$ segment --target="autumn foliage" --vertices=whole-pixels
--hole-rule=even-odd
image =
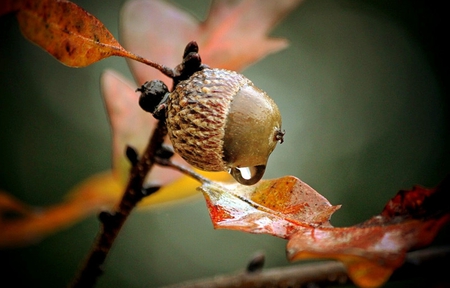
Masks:
[[[292,261],[306,259],[335,259],[344,263],[353,282],[362,287],[377,287],[387,281],[392,272],[403,264],[407,251],[429,245],[439,231],[450,219],[450,209],[446,203],[450,186],[450,176],[435,188],[427,189],[419,186],[407,191],[403,190],[390,200],[380,214],[360,224],[349,227],[332,227],[329,221],[332,215],[341,206],[333,206],[322,196],[301,180],[291,176],[281,178],[272,180],[263,180],[254,186],[246,187],[236,184],[227,185],[212,183],[205,183],[201,186],[215,228],[232,229],[253,233],[265,233],[288,239],[287,248],[287,256]]]
[[[390,200],[380,214],[362,223],[349,227],[333,227],[330,223],[331,215],[341,207],[333,205],[307,184],[295,177],[289,176],[271,180],[263,180],[253,186],[244,186],[236,183],[222,182],[230,179],[227,173],[217,174],[200,172],[213,180],[203,180],[199,189],[203,193],[214,227],[220,229],[233,229],[251,233],[264,233],[287,239],[287,257],[292,261],[307,259],[335,259],[344,263],[350,277],[355,284],[362,287],[380,286],[388,280],[393,271],[402,265],[408,251],[429,245],[442,227],[450,220],[450,210],[447,199],[450,188],[450,177],[431,189],[417,186],[410,190],[402,190]],[[123,154],[125,146],[130,144],[141,153],[150,130],[147,126],[154,126],[157,121],[139,109],[134,85],[115,72],[107,71],[102,78],[104,96],[113,132],[113,167],[111,171],[92,176],[73,189],[66,201],[36,216],[29,207],[5,193],[0,193],[0,212],[13,212],[21,216],[13,219],[0,219],[0,247],[25,245],[35,237],[46,235],[71,224],[86,215],[110,208],[117,203],[126,183],[129,164]],[[166,59],[165,65],[175,65],[179,55],[172,55],[137,46],[135,39],[156,37],[153,30],[133,31],[125,25],[124,44],[131,52],[122,47],[119,43],[99,20],[72,2],[59,0],[8,0],[0,5],[0,14],[15,13],[23,35],[64,64],[73,67],[83,67],[110,56],[119,56],[147,64],[151,67],[130,63],[137,82],[141,83],[159,72],[155,70],[164,67],[133,53],[138,53],[150,59]],[[152,21],[163,21],[172,10],[177,16],[169,22],[176,27],[184,27],[188,32],[165,38],[173,43],[185,45],[187,40],[198,39],[203,61],[211,66],[239,70],[262,57],[285,47],[285,39],[269,39],[266,35],[281,17],[301,1],[284,1],[282,5],[271,1],[262,6],[256,1],[243,1],[233,6],[229,1],[215,1],[205,22],[195,21],[184,12],[158,1],[136,1],[125,7],[144,14],[151,10],[162,11]],[[158,166],[150,176],[152,180],[158,180],[163,187],[162,191],[141,203],[150,205],[189,196],[194,193],[197,183],[188,177],[175,172],[171,174],[163,173]],[[232,44],[245,38],[245,45],[239,47]],[[251,35],[244,32],[249,30],[255,31]],[[176,155],[174,161],[182,161]],[[258,47],[256,51],[247,48]],[[274,4],[279,9],[274,11]]]

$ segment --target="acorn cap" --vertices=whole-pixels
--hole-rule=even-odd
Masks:
[[[266,93],[254,86],[252,82],[242,75],[233,71],[218,69],[205,69],[195,73],[187,80],[180,82],[169,96],[166,121],[169,135],[175,151],[183,157],[190,164],[198,168],[209,171],[225,171],[237,167],[265,166],[268,158],[278,140],[276,136],[281,128],[281,116],[275,103]]]

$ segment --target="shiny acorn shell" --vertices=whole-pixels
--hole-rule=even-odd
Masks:
[[[208,171],[227,171],[239,167],[257,167],[263,174],[269,156],[278,142],[277,135],[281,128],[281,118],[278,108],[272,99],[263,91],[258,88],[248,79],[242,75],[233,71],[218,69],[204,69],[193,74],[189,79],[180,82],[169,96],[166,119],[169,136],[175,151],[193,166]]]

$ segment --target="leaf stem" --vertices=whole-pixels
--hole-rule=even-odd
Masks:
[[[209,183],[212,181],[198,173],[193,170],[179,164],[171,161],[171,160],[158,157],[154,158],[155,163],[161,165],[161,166],[170,167],[194,179],[203,184],[204,183]]]
[[[157,63],[149,60],[141,56],[135,54],[131,52],[124,50],[125,51],[120,51],[120,56],[125,56],[130,59],[133,60],[143,63],[154,68],[158,70],[165,75],[171,78],[175,78],[177,76],[175,72],[172,68]]]
[[[151,169],[155,162],[154,160],[156,152],[161,146],[167,133],[167,130],[163,121],[159,121],[153,132],[146,149],[139,161],[132,166],[130,173],[130,177],[122,199],[115,208],[113,212],[102,212],[99,216],[101,223],[100,230],[88,256],[78,274],[68,287],[92,287],[96,284],[97,279],[103,272],[101,267],[105,260],[117,236],[126,220],[139,201],[148,194],[142,191],[143,187],[144,179]]]

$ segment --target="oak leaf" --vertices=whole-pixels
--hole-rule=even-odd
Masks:
[[[15,12],[21,31],[25,37],[45,50],[65,65],[72,67],[82,67],[87,66],[100,60],[112,56],[116,56],[127,57],[135,59],[139,57],[125,50],[103,24],[101,21],[74,3],[63,0],[6,0],[0,11],[0,15],[11,12]]]
[[[321,226],[330,226],[329,218],[341,206],[333,206],[322,196],[301,180],[292,176],[286,176],[281,178],[270,180],[262,180],[253,186],[246,186],[236,183],[228,184],[204,182],[199,189],[203,192],[212,221],[215,228],[233,229],[253,233],[265,233],[288,239],[298,230],[304,227],[311,229]]]
[[[412,190],[402,190],[388,202],[381,214],[355,226],[347,227],[332,227],[328,221],[332,214],[341,206],[333,206],[322,196],[302,181],[294,177],[288,176],[278,179],[264,180],[253,186],[244,186],[237,184],[222,184],[205,182],[200,189],[204,194],[214,227],[238,230],[253,233],[264,233],[288,239],[287,256],[292,261],[303,259],[335,259],[344,263],[353,282],[360,287],[378,287],[387,281],[394,270],[402,265],[408,251],[429,245],[442,227],[450,221],[450,209],[448,205],[448,196],[450,192],[450,177],[447,177],[437,188],[427,189],[416,185]]]

